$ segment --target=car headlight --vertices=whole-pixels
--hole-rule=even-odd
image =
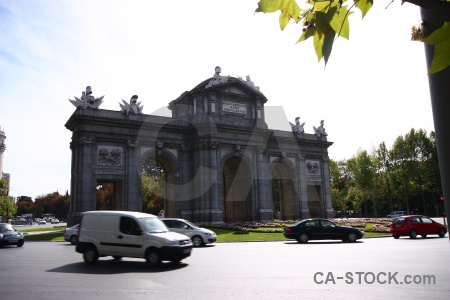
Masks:
[[[179,241],[175,240],[169,240],[168,242],[167,240],[167,245],[170,246],[177,246],[179,245]]]
[[[0,234],[0,239],[2,239],[3,238],[3,234]]]

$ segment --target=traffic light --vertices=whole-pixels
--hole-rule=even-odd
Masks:
[[[444,201],[444,197],[440,197],[440,201]]]

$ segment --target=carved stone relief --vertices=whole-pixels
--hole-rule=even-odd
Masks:
[[[113,146],[99,145],[98,148],[98,156],[97,165],[110,166],[122,166],[123,162],[123,148],[121,147]]]
[[[320,165],[319,161],[315,160],[307,160],[306,163],[306,169],[307,175],[320,175]]]

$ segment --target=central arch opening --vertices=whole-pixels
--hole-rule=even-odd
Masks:
[[[272,188],[272,193],[273,207],[275,214],[275,218],[282,220],[295,220],[298,218],[298,214],[297,193],[295,187],[294,175],[291,169],[288,165],[281,163],[275,165],[272,171],[272,176],[271,180]]]
[[[223,176],[224,206],[225,213],[224,220],[227,223],[243,222],[252,220],[251,214],[252,196],[252,173],[248,164],[239,157],[235,156],[230,158],[224,162],[222,176]]]
[[[176,175],[172,164],[166,156],[158,154],[159,155],[148,157],[142,165],[141,174],[142,189],[143,211],[146,212],[157,215],[161,212],[163,212],[164,217],[172,217],[176,215],[176,207],[175,203],[176,197],[175,198],[176,192],[174,188],[176,184]]]
[[[148,213],[152,214],[157,215],[164,210],[165,188],[165,181],[166,173],[161,165],[156,161],[151,159],[147,159],[144,163],[142,167],[141,177],[142,185],[142,211]]]

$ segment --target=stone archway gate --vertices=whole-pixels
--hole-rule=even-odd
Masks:
[[[269,130],[265,122],[265,97],[258,89],[239,78],[218,76],[204,81],[190,91],[182,94],[168,105],[172,112],[172,118],[142,114],[137,97],[119,111],[102,110],[94,102],[100,99],[93,99],[85,105],[82,98],[72,102],[77,108],[64,126],[72,132],[71,201],[69,223],[78,222],[82,212],[96,209],[96,189],[99,184],[109,182],[114,186],[112,209],[142,211],[141,188],[141,173],[144,162],[150,159],[162,166],[166,174],[165,217],[178,217],[205,224],[239,221],[272,221],[277,214],[272,199],[272,175],[275,170],[280,181],[282,208],[281,218],[297,219],[311,217],[335,217],[331,202],[328,157],[328,147],[333,144],[327,141],[325,130],[317,129],[315,134],[307,134],[297,125],[291,124],[294,131]]]

